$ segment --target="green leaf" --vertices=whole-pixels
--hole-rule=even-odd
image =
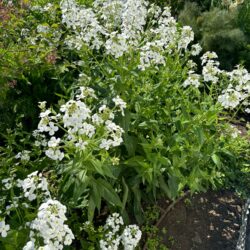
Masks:
[[[94,199],[93,201],[93,196],[90,196],[88,207],[88,220],[91,221],[93,220],[95,210],[96,206]]]
[[[100,178],[99,179],[95,181],[97,182],[99,191],[100,191],[101,195],[106,201],[112,205],[120,207],[124,206],[123,205],[119,197],[112,186],[105,180]]]
[[[130,157],[135,155],[137,143],[137,138],[133,136],[131,136],[127,134],[125,134],[124,137],[124,144],[128,153],[129,158]]]
[[[178,193],[179,182],[177,177],[173,176],[169,176],[168,183],[169,188],[170,192],[170,197],[171,199],[175,199],[177,197]]]
[[[142,209],[141,202],[141,190],[136,186],[135,185],[132,189],[134,196],[134,204],[133,202],[134,215],[136,219],[139,224],[143,223]]]
[[[195,131],[197,137],[199,141],[200,147],[202,146],[205,140],[204,132],[203,131],[201,127],[198,127]]]
[[[216,165],[216,166],[220,168],[222,164],[221,163],[220,157],[216,154],[215,153],[212,155],[212,159],[213,161]]]
[[[126,161],[125,160],[125,164],[136,167],[139,166],[144,166],[145,164],[145,158],[142,156],[137,156],[133,157],[129,159]]]
[[[168,186],[165,181],[163,177],[164,176],[159,176],[159,179],[160,189],[162,189],[165,194],[170,198],[172,197],[171,193]]]
[[[98,185],[97,187],[95,182],[93,182],[92,188],[90,196],[91,196],[91,198],[95,204],[95,205],[97,208],[100,213],[101,201],[101,193],[99,189],[98,190]]]
[[[123,192],[122,207],[122,211],[121,209],[122,213],[125,209],[128,197],[128,192],[129,190],[127,185],[124,179],[125,178],[122,178]]]

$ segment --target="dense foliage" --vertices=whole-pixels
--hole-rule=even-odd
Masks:
[[[0,249],[135,249],[141,237],[141,231],[137,225],[128,225],[132,219],[139,224],[144,222],[142,203],[154,201],[161,196],[175,199],[187,190],[194,192],[222,186],[233,187],[240,191],[247,192],[249,181],[250,158],[248,141],[232,123],[238,112],[249,114],[250,84],[250,73],[239,65],[230,72],[220,69],[217,54],[210,51],[200,55],[202,49],[198,43],[194,44],[194,32],[189,26],[182,26],[173,18],[169,7],[160,8],[143,0],[83,1],[66,0],[50,2],[43,0],[12,5],[2,3],[1,10],[4,14],[0,26],[1,109],[3,114],[1,122],[0,179],[2,183],[0,201]],[[240,186],[238,182],[239,176],[242,181]]]
[[[197,41],[199,41],[205,51],[214,50],[219,56],[222,68],[229,70],[232,70],[236,64],[244,64],[249,70],[250,64],[249,43],[250,35],[248,25],[250,12],[248,0],[243,1],[206,1],[208,2],[200,1],[188,1],[183,4],[178,13],[178,19],[182,24],[191,26],[195,32]]]

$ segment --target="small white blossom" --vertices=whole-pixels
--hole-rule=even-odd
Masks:
[[[2,237],[5,238],[7,236],[7,232],[10,230],[10,226],[9,225],[5,223],[5,220],[1,220],[3,221],[0,221],[0,232]]]
[[[5,189],[8,190],[12,188],[12,181],[14,181],[10,178],[5,178],[7,179],[2,179],[2,183]]]
[[[110,34],[110,38],[106,41],[105,45],[106,51],[107,54],[111,54],[112,55],[116,58],[122,57],[124,53],[128,51],[128,47],[126,37],[123,37],[125,36],[121,34],[117,34],[117,32],[113,32]]]
[[[240,102],[242,97],[240,93],[232,89],[227,89],[223,94],[218,97],[218,100],[224,108],[229,109],[227,108],[232,109],[238,106]]]
[[[118,213],[114,213],[108,217],[104,226],[105,234],[104,236],[105,238],[99,241],[101,250],[118,250],[121,243],[123,244],[125,250],[134,250],[135,248],[138,244],[141,238],[141,232],[138,226],[136,225],[132,225],[126,226],[124,230],[123,231],[123,227],[124,223],[122,218]]]
[[[39,24],[37,27],[37,32],[40,33],[45,33],[45,34],[49,32],[50,30],[50,28],[48,26]]]
[[[126,102],[122,100],[118,95],[117,97],[112,99],[115,104],[115,106],[116,106],[120,109],[123,116],[124,116],[124,110],[126,107]]]
[[[200,85],[200,75],[192,73],[194,72],[192,70],[189,74],[188,78],[184,81],[183,86],[184,87],[191,86],[189,85],[196,87],[197,89]]]
[[[206,64],[209,60],[217,59],[218,57],[216,53],[215,52],[207,51],[209,52],[204,53],[201,58],[202,60],[202,65]]]
[[[200,44],[197,43],[197,44],[192,45],[191,48],[191,55],[195,56],[199,55],[202,50],[202,46],[201,48]]]
[[[179,36],[181,36],[178,42],[178,48],[180,49],[184,49],[186,50],[188,46],[194,39],[194,32],[193,32],[191,27],[189,26],[184,26],[181,31],[181,35]]]
[[[48,147],[50,147],[54,148],[58,146],[60,142],[61,139],[59,138],[51,137],[49,141],[48,142]]]
[[[92,121],[94,124],[99,125],[103,123],[103,119],[97,114],[95,113],[92,117]]]
[[[33,241],[28,241],[24,247],[23,246],[23,250],[35,250],[35,245]]]
[[[124,246],[124,250],[134,250],[135,248],[138,244],[141,238],[142,233],[137,225],[130,225],[125,228],[121,237],[121,241]]]
[[[50,158],[53,160],[57,160],[61,161],[64,157],[64,153],[58,149],[54,149],[50,148],[49,149],[45,151],[45,154]]]
[[[29,201],[32,201],[36,199],[38,194],[40,193],[45,199],[49,197],[50,197],[50,193],[48,189],[48,184],[46,178],[45,178],[40,174],[38,174],[38,171],[36,171],[26,176],[28,177],[23,180],[18,180],[18,184],[17,185],[22,188],[24,193],[24,197],[28,198]]]
[[[65,215],[66,211],[66,207],[56,200],[49,199],[45,202],[41,204],[38,210],[37,218],[30,223],[31,234],[30,237],[34,234],[43,240],[44,244],[40,249],[58,250],[63,249],[63,245],[71,245],[74,236],[71,230],[68,226],[64,224],[67,219]],[[33,247],[33,244],[29,241],[26,245],[27,249],[33,249],[27,247]]]
[[[30,151],[26,150],[22,150],[24,151],[18,153],[15,157],[17,159],[21,159],[21,161],[29,161],[30,159],[30,155],[29,157]]]

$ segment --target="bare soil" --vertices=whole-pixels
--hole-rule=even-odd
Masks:
[[[177,203],[173,209],[169,212],[161,222],[159,226],[160,229],[166,228],[166,232],[161,234],[164,244],[172,250],[230,250],[235,248],[239,235],[239,231],[241,223],[242,206],[244,205],[244,201],[232,192],[230,191],[210,191],[204,194],[197,194],[184,199]]]

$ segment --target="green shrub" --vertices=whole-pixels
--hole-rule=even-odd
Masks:
[[[128,224],[130,213],[139,223],[143,222],[142,202],[153,201],[163,195],[174,200],[188,189],[192,192],[220,187],[227,180],[230,186],[232,173],[244,171],[238,167],[248,161],[248,149],[245,142],[235,138],[227,124],[230,115],[234,118],[238,110],[248,113],[250,91],[248,85],[249,73],[239,66],[230,73],[219,69],[216,53],[211,52],[205,53],[199,62],[200,45],[192,44],[195,35],[189,26],[180,26],[171,15],[168,6],[162,10],[155,6],[148,6],[145,1],[88,2],[86,6],[71,0],[63,0],[60,4],[43,1],[39,7],[36,2],[27,6],[25,19],[20,26],[29,28],[28,35],[16,40],[16,33],[3,48],[9,66],[2,76],[3,82],[18,73],[15,79],[25,98],[22,108],[17,97],[8,92],[3,102],[4,108],[14,98],[20,114],[27,108],[27,112],[20,117],[21,121],[38,116],[37,127],[31,136],[21,125],[2,136],[5,140],[1,149],[0,178],[3,184],[1,206],[1,229],[4,235],[0,239],[0,248],[10,249],[9,242],[18,247],[31,245],[35,248],[42,246],[51,247],[57,244],[76,249],[86,249],[100,246],[105,230],[110,230],[108,244],[115,249],[114,245],[122,243],[122,238],[116,236],[116,227],[97,229],[111,212],[119,212]],[[58,219],[63,230],[63,237],[46,235],[45,224],[56,232],[54,220],[47,223],[48,213]],[[15,53],[22,47],[28,50],[28,65],[18,70],[23,54],[16,56],[10,51],[13,46]],[[30,112],[29,104],[39,100],[39,111]],[[131,236],[138,244],[139,231],[131,229]],[[65,216],[66,210],[62,203],[67,206],[68,222]],[[28,94],[31,88],[36,89],[33,95]],[[69,247],[73,239],[72,232],[77,240]],[[193,58],[197,59],[198,65],[194,62]],[[104,212],[104,217],[98,220]]]

